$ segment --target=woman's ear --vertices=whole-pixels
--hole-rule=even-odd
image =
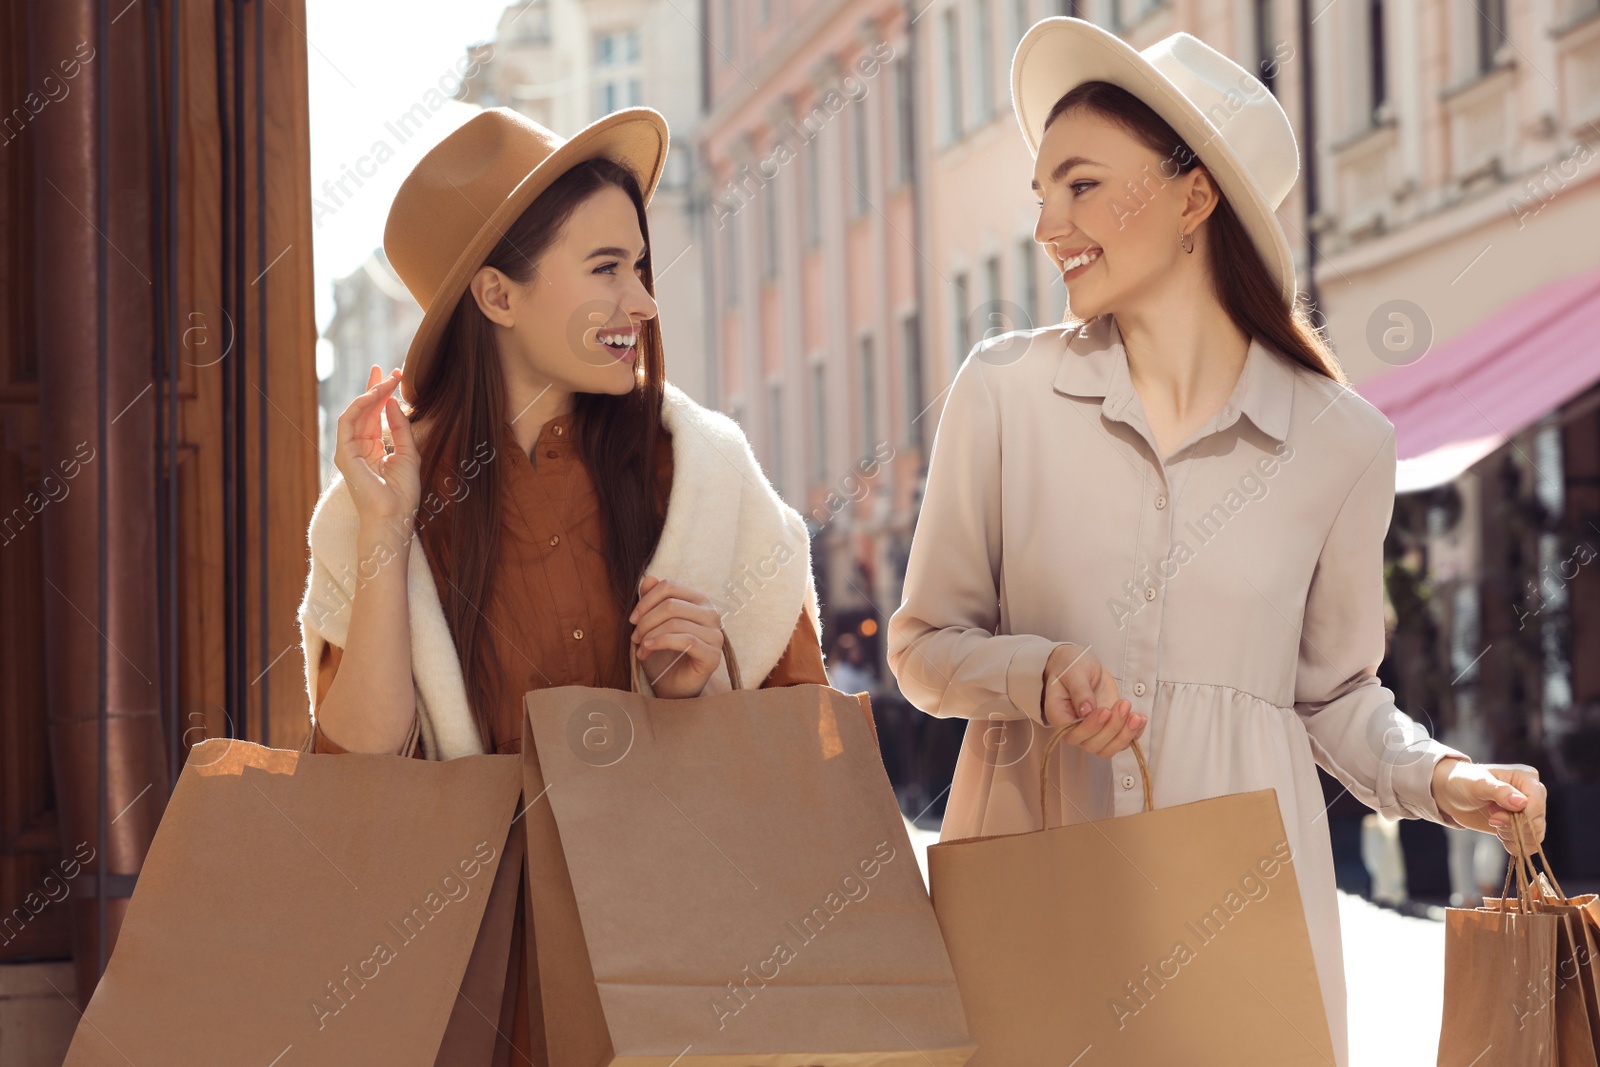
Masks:
[[[509,328],[515,325],[516,312],[512,280],[496,268],[485,266],[479,269],[469,284],[469,291],[484,316],[497,325]]]
[[[1210,174],[1203,166],[1195,166],[1184,178],[1184,202],[1179,221],[1184,231],[1192,233],[1207,219],[1220,201],[1221,194]]]

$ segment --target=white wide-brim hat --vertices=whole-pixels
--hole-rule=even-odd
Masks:
[[[1217,183],[1272,274],[1280,280],[1284,302],[1292,307],[1296,293],[1295,267],[1287,238],[1275,213],[1299,175],[1299,150],[1288,116],[1276,98],[1253,73],[1187,32],[1177,32],[1140,51],[1089,21],[1070,17],[1051,17],[1034,24],[1020,41],[1014,56],[1011,75],[1013,107],[1031,156],[1037,157],[1046,117],[1059,98],[1086,81],[1105,81],[1131,92],[1164,119],[1192,150]]]

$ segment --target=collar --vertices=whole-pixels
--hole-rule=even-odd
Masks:
[[[1102,397],[1101,411],[1109,418],[1118,419],[1137,395],[1130,378],[1126,352],[1114,315],[1104,314],[1063,335],[1066,343],[1052,384],[1057,391],[1071,396]],[[1245,366],[1234,389],[1219,412],[1215,432],[1225,429],[1241,414],[1249,416],[1252,423],[1275,440],[1285,441],[1288,430],[1296,375],[1288,362],[1253,337],[1249,344]]]

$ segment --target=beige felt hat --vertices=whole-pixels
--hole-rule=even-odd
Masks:
[[[631,169],[648,204],[661,175],[669,141],[666,118],[649,107],[630,107],[607,114],[567,140],[511,108],[493,107],[480,112],[438,143],[421,158],[398,189],[386,220],[383,247],[392,267],[425,313],[405,356],[401,394],[408,403],[416,403],[415,386],[436,357],[443,328],[476,271],[512,222],[559,176],[579,162],[606,157]]]
[[[1177,32],[1140,51],[1095,24],[1075,17],[1051,17],[1038,22],[1023,36],[1014,55],[1011,80],[1014,110],[1030,153],[1036,159],[1046,117],[1058,99],[1084,81],[1105,81],[1126,89],[1150,107],[1179,134],[1216,181],[1272,273],[1280,282],[1285,303],[1292,306],[1296,292],[1294,263],[1287,238],[1275,213],[1299,175],[1300,163],[1297,142],[1287,115],[1276,97],[1248,70],[1189,33]]]

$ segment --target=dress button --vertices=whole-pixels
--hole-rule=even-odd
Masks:
[[[1155,506],[1159,509],[1164,509],[1166,501],[1164,495],[1156,497]]]
[[[559,425],[555,425],[552,432],[556,435],[561,435],[563,432],[563,427]]]
[[[1145,590],[1145,600],[1153,600],[1156,594],[1153,588],[1147,586]]]
[[[1145,686],[1142,681],[1136,683],[1134,690],[1135,694],[1141,696],[1145,694]]]
[[[1135,779],[1133,775],[1129,774],[1125,774],[1122,778],[1121,782],[1123,789],[1131,789],[1135,783]]]
[[[583,636],[583,629],[575,629],[573,632],[573,637],[576,639],[581,639]]]
[[[560,535],[553,535],[550,539],[549,543],[551,546],[555,546],[559,544],[560,539]]]
[[[555,458],[557,456],[557,452],[553,449],[549,449],[546,453],[547,457],[551,458]]]

